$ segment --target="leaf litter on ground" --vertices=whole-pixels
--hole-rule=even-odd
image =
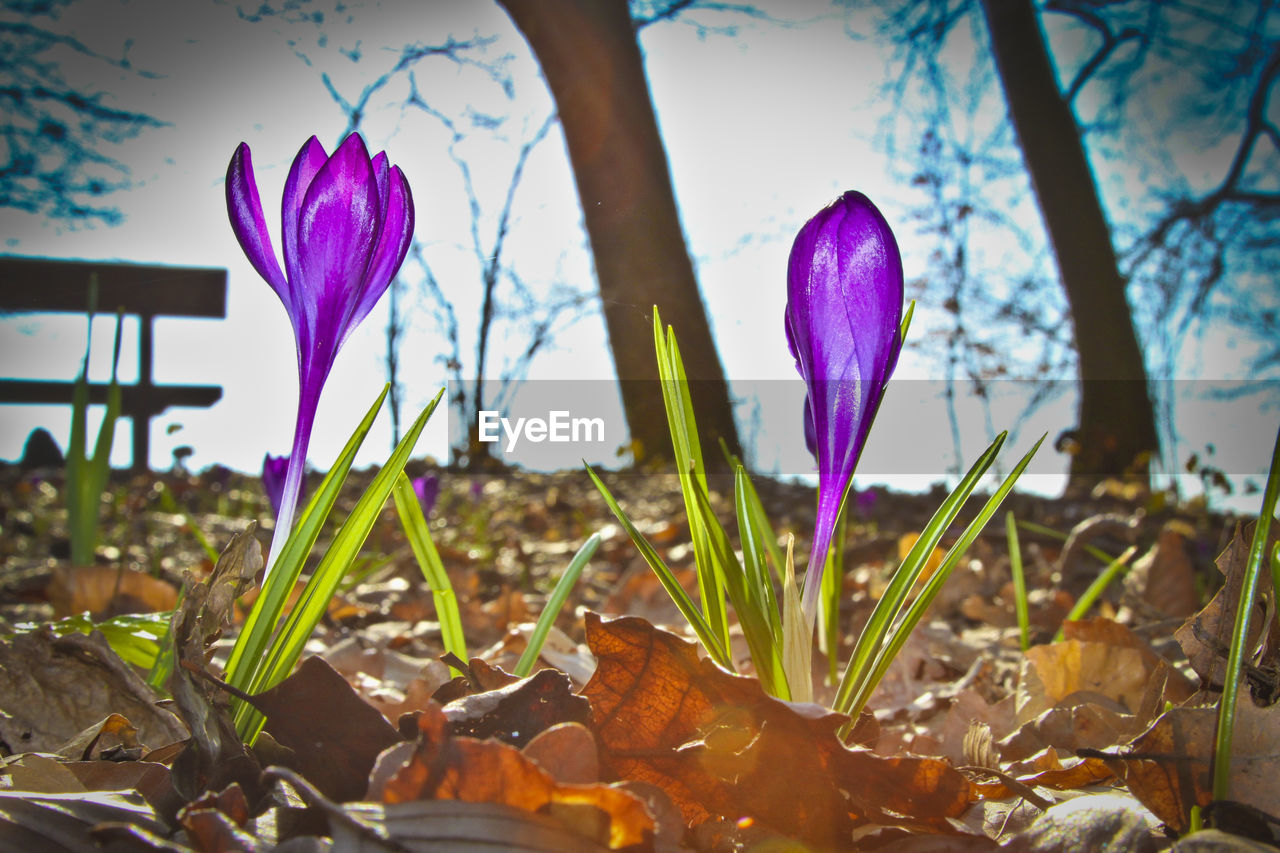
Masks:
[[[56,686],[20,705],[4,699],[3,825],[13,832],[70,832],[82,849],[107,836],[194,850],[269,849],[289,838],[366,843],[383,850],[434,844],[464,851],[523,838],[527,849],[708,850],[767,843],[822,849],[1053,849],[1064,838],[1153,850],[1168,843],[1158,827],[1185,833],[1195,804],[1206,804],[1213,710],[1238,583],[1232,548],[1218,562],[1228,590],[1202,609],[1194,591],[1214,584],[1210,561],[1229,522],[1195,511],[1173,512],[1105,498],[1083,503],[1013,500],[1017,516],[1075,536],[1074,543],[1023,534],[1034,643],[1026,655],[1018,649],[1004,536],[983,534],[886,679],[853,748],[834,738],[838,717],[824,708],[769,700],[750,676],[733,676],[698,658],[649,574],[580,476],[507,474],[446,487],[432,529],[462,603],[472,652],[464,678],[449,680],[429,599],[390,514],[369,539],[373,572],[347,591],[311,644],[339,671],[309,657],[289,680],[255,699],[269,717],[268,738],[252,752],[225,737],[218,660],[237,616],[226,601],[257,564],[243,548],[235,571],[213,569],[172,518],[131,497],[111,503],[101,557],[176,582],[183,567],[214,577],[203,594],[191,584],[174,623],[184,651],[173,684],[183,727],[135,684],[117,697],[122,663],[77,671],[74,691],[86,704],[34,750],[21,746],[30,721],[56,720]],[[1249,676],[1255,702],[1241,705],[1232,803],[1219,808],[1218,825],[1274,842],[1276,804],[1266,796],[1276,772],[1276,673],[1275,605],[1266,595]],[[901,541],[928,518],[931,497],[874,492],[852,520],[841,619],[846,643],[872,606]],[[0,619],[28,621],[60,596],[53,567],[21,555],[57,551],[58,517],[17,499],[49,494],[38,485],[12,489],[1,508],[31,531],[25,546],[6,537]],[[529,680],[503,674],[520,655],[529,620],[577,544],[602,526],[604,543],[557,625],[561,646]],[[225,543],[261,508],[251,486],[231,477],[220,484],[197,477],[169,478],[184,514]],[[677,573],[691,566],[687,530],[669,484],[629,476],[618,494]],[[1083,621],[1062,626],[1062,617],[1100,564],[1085,545],[1115,555],[1132,544],[1142,555]],[[782,530],[812,527],[812,493],[762,481],[762,498]],[[0,658],[24,643],[50,669],[55,638],[26,630],[0,638]],[[155,603],[98,593],[98,615]],[[133,479],[119,487],[126,495],[150,490]],[[20,655],[9,671],[27,672],[33,658]],[[588,608],[629,618],[583,617]],[[152,734],[148,713],[169,721]],[[102,657],[76,648],[70,659]]]

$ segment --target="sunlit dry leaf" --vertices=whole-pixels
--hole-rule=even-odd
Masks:
[[[87,636],[75,632],[59,638],[47,629],[0,638],[0,747],[11,753],[35,751],[53,752],[109,714],[118,712],[134,724],[140,741],[156,746],[185,738],[186,733],[173,714],[156,706],[156,693],[112,651],[103,636],[96,632]]]
[[[1021,760],[1048,747],[1052,747],[1071,753],[1080,748],[1103,749],[1127,740],[1141,731],[1141,727],[1135,725],[1135,717],[1095,703],[1086,701],[1072,704],[1064,703],[1046,711],[999,742],[1000,755],[1005,762]]]
[[[650,842],[654,823],[639,799],[617,787],[600,784],[587,785],[561,784],[517,749],[502,743],[449,735],[449,724],[440,708],[433,704],[418,718],[419,738],[406,762],[392,774],[384,776],[386,758],[380,765],[369,797],[391,805],[426,799],[449,800],[507,805],[527,811],[548,814],[561,823],[613,850]],[[403,747],[397,747],[397,755],[403,754]]]
[[[173,609],[178,600],[178,590],[168,582],[144,572],[112,566],[59,566],[54,568],[45,593],[58,618],[86,612],[96,621],[127,613],[155,613]]]
[[[344,679],[320,657],[308,657],[295,672],[275,687],[248,699],[266,718],[264,729],[282,746],[293,752],[285,764],[297,770],[328,797],[339,802],[360,799],[366,791],[368,776],[379,753],[402,739],[397,732],[378,710],[362,700]]]
[[[64,764],[53,757],[37,753],[30,753],[15,758],[4,765],[4,772],[8,777],[9,787],[17,791],[45,793],[67,793],[88,790]]]
[[[169,767],[152,761],[98,761],[68,762],[62,766],[72,772],[86,791],[125,791],[134,790],[141,793],[156,813],[167,822],[172,823],[178,811],[186,802],[173,789]]]
[[[527,678],[487,692],[473,694],[450,702],[443,709],[451,725],[451,732],[456,736],[468,736],[482,739],[493,737],[521,748],[536,735],[553,725],[566,722],[588,722],[590,710],[587,700],[572,693],[572,685],[567,676],[555,670],[544,669]]]
[[[133,753],[129,758],[141,757],[142,749],[138,742],[136,728],[121,714],[112,714],[75,736],[58,750],[58,754],[69,760],[87,761],[95,757],[99,757],[104,749],[113,750],[121,750]]]
[[[525,756],[536,762],[557,781],[578,784],[588,784],[600,781],[597,745],[591,732],[582,724],[574,722],[556,724],[538,734],[522,749]]]
[[[234,784],[216,794],[208,793],[188,805],[179,812],[178,821],[193,845],[201,853],[235,853],[254,850],[257,846],[253,837],[243,830],[249,819],[249,806],[240,787]]]
[[[1196,571],[1187,551],[1186,525],[1171,522],[1163,527],[1155,545],[1148,553],[1137,559],[1123,581],[1124,589],[1167,617],[1185,617],[1196,611],[1200,602],[1196,581]]]
[[[1112,778],[1114,774],[1102,759],[1069,757],[1065,758],[1054,747],[1047,747],[1040,752],[1009,767],[1008,772],[1016,777],[1018,782],[1029,787],[1042,786],[1063,789],[1081,788]]]
[[[1138,708],[1144,695],[1151,672],[1141,652],[1136,648],[1112,645],[1104,642],[1084,642],[1077,640],[1067,640],[1062,642],[1033,647],[1025,652],[1017,689],[1016,716],[1020,723],[1030,721],[1072,694],[1084,692],[1113,700],[1132,712]]]
[[[1211,799],[1210,765],[1217,722],[1217,709],[1212,707],[1174,708],[1161,715],[1151,728],[1125,746],[1112,753],[1118,760],[1112,762],[1135,796],[1157,816],[1180,833],[1188,830],[1188,818],[1192,805],[1207,805]],[[1237,706],[1228,797],[1271,814],[1280,814],[1280,787],[1274,783],[1280,775],[1280,706],[1259,709],[1244,697]]]
[[[582,693],[591,700],[593,722],[610,770],[618,778],[650,782],[664,789],[692,826],[716,817],[750,818],[784,834],[827,847],[846,843],[855,820],[871,812],[894,812],[921,822],[938,821],[964,812],[970,795],[968,782],[943,761],[910,757],[885,758],[841,745],[834,732],[847,718],[819,706],[789,703],[767,696],[755,679],[730,674],[698,656],[695,645],[629,616],[606,621],[587,613],[587,641],[598,661],[596,673]]]
[[[1193,668],[1208,684],[1220,690],[1224,679],[1229,648],[1255,524],[1242,533],[1238,526],[1231,542],[1217,559],[1217,567],[1226,579],[1224,585],[1204,609],[1190,618],[1175,634]],[[1265,606],[1272,584],[1269,572],[1261,571],[1257,576],[1258,591],[1255,613],[1251,616],[1250,635],[1246,651],[1252,660],[1254,650],[1261,647],[1264,628],[1275,629],[1274,607],[1269,611]],[[1270,554],[1276,537],[1272,533],[1266,553]],[[1272,623],[1268,626],[1263,617],[1269,613],[1273,615]]]
[[[0,791],[0,836],[9,851],[34,851],[57,850],[72,853],[99,853],[102,849],[90,833],[100,824],[128,823],[157,836],[168,835],[168,829],[156,816],[141,795],[134,792],[84,792],[65,794],[35,794]]]
[[[1161,698],[1176,704],[1184,703],[1195,691],[1195,685],[1177,670],[1168,667],[1168,662],[1163,658],[1144,640],[1126,626],[1107,618],[1098,617],[1090,619],[1063,622],[1063,639],[1105,643],[1112,646],[1136,649],[1142,656],[1143,662],[1148,673],[1153,673],[1162,666],[1166,667],[1164,691]]]

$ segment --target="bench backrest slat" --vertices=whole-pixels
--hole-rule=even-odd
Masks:
[[[89,273],[97,271],[99,284],[98,313],[113,314],[120,307],[126,314],[165,316],[222,318],[226,316],[227,270],[215,268],[185,268],[102,262],[72,261],[0,256],[0,312],[83,312],[86,308],[86,291]]]

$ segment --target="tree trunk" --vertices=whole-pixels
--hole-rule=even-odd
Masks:
[[[1069,467],[1073,489],[1100,477],[1147,473],[1147,463],[1159,449],[1146,373],[1109,230],[1073,111],[1063,96],[1048,55],[1043,35],[1032,0],[982,0],[994,58],[1006,97],[1010,115],[1053,248],[1073,320],[1080,375],[1080,395],[1077,446]]]
[[[671,448],[654,357],[651,306],[658,305],[664,322],[674,326],[692,388],[696,418],[708,467],[717,468],[722,457],[715,440],[722,437],[737,454],[739,448],[729,395],[680,224],[665,153],[658,130],[640,52],[625,0],[499,0],[533,49],[556,102],[592,248],[605,321],[632,441],[638,444],[637,459],[671,458]]]

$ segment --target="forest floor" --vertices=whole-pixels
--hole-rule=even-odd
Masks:
[[[1262,849],[1277,842],[1280,768],[1280,630],[1269,597],[1239,711],[1231,800],[1205,811],[1217,831],[1192,832],[1193,806],[1207,804],[1216,704],[1249,538],[1243,520],[1155,495],[1104,489],[1085,499],[1053,500],[1013,494],[1004,506],[1019,520],[1030,611],[1030,649],[1020,647],[1003,510],[978,537],[883,680],[848,743],[835,737],[840,720],[824,708],[769,699],[751,676],[745,641],[732,650],[742,675],[731,675],[705,661],[675,606],[583,472],[475,474],[442,470],[431,530],[458,597],[471,659],[465,677],[450,679],[431,596],[391,505],[372,530],[351,584],[340,590],[306,652],[317,657],[274,691],[266,733],[252,750],[189,735],[202,724],[174,715],[99,639],[40,627],[87,610],[93,619],[174,608],[183,580],[207,577],[214,565],[199,536],[220,550],[253,519],[269,529],[270,513],[256,478],[229,473],[119,475],[104,502],[96,565],[70,566],[60,473],[0,471],[0,849],[149,849],[200,850],[889,850]],[[899,560],[946,494],[904,495],[877,489],[859,495],[847,535],[838,660],[843,662]],[[609,473],[606,484],[689,591],[696,591],[693,555],[678,484],[672,477]],[[561,612],[534,677],[508,677],[554,582],[584,540],[598,530],[604,541]],[[775,528],[796,533],[799,563],[814,521],[812,489],[760,479],[755,483]],[[1129,568],[1079,622],[1062,621],[1106,563],[1133,547]],[[815,703],[832,701],[826,657],[815,653]],[[712,482],[712,504],[732,532],[732,489]],[[338,502],[341,519],[372,475],[357,471]],[[238,622],[216,643],[207,669],[216,676]],[[224,713],[218,689],[208,718]]]

